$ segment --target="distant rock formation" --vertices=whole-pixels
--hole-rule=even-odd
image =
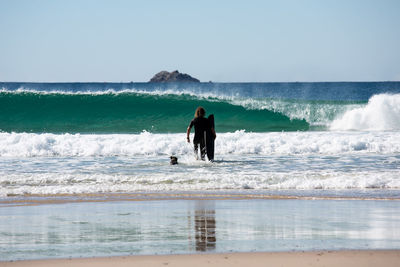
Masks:
[[[198,79],[194,78],[187,74],[181,73],[180,73],[176,70],[172,72],[164,71],[162,71],[153,76],[153,78],[148,82],[200,82]]]

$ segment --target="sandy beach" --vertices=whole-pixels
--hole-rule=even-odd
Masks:
[[[176,255],[156,256],[138,256],[120,257],[67,259],[45,260],[37,260],[6,262],[0,262],[0,267],[11,266],[17,267],[28,266],[32,267],[39,266],[66,266],[87,267],[94,266],[98,267],[115,266],[144,266],[148,267],[155,266],[190,266],[194,267],[199,266],[218,266],[222,267],[227,266],[231,267],[234,266],[285,266],[289,267],[294,266],[298,267],[313,266],[383,266],[387,267],[400,265],[400,250],[388,250],[386,251],[336,251],[302,252],[248,253],[214,254]]]

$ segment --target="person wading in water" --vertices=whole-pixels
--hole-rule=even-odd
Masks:
[[[195,133],[193,141],[194,147],[194,152],[197,160],[198,158],[198,149],[200,145],[200,155],[202,160],[205,160],[206,148],[206,137],[207,133],[211,133],[214,140],[216,137],[214,126],[210,122],[205,116],[206,113],[204,107],[198,107],[195,112],[194,119],[190,123],[187,129],[187,142],[190,143],[190,132],[193,125],[195,129]],[[208,160],[213,160],[212,158]]]

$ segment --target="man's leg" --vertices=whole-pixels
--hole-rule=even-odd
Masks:
[[[204,140],[201,140],[200,145],[201,160],[205,160],[206,150],[206,145]]]
[[[194,143],[194,152],[196,160],[198,160],[198,146],[199,144],[198,143]]]

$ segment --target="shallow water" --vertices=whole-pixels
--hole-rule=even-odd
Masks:
[[[381,190],[382,197],[391,190],[400,190],[400,141],[400,136],[397,132],[361,133],[327,133],[321,132],[291,133],[268,133],[258,134],[237,132],[218,135],[215,163],[195,160],[190,145],[184,142],[184,135],[174,134],[108,135],[53,135],[3,134],[5,144],[0,152],[0,192],[0,196],[42,194],[66,194],[167,191],[244,190],[344,190],[343,194],[352,197],[351,190],[365,190],[372,189]],[[179,165],[169,165],[169,157],[172,153],[178,157]]]
[[[398,201],[376,200],[275,200],[189,200],[133,201],[89,203],[72,203],[53,205],[25,206],[9,206],[0,208],[0,260],[104,256],[119,255],[168,254],[207,252],[281,251],[304,250],[373,249],[400,249],[400,208]]]

